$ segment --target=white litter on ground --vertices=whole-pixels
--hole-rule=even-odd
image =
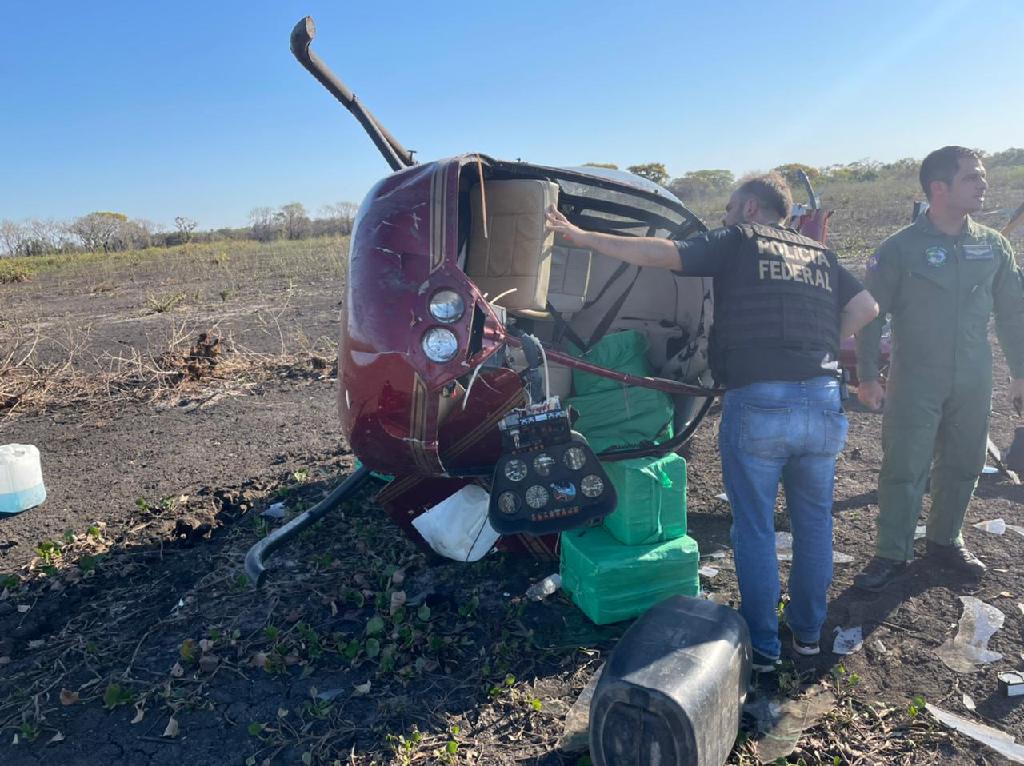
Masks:
[[[804,731],[812,727],[834,707],[834,697],[825,687],[819,685],[808,688],[798,699],[772,699],[765,697],[743,706],[743,712],[755,719],[758,731],[764,735],[754,741],[758,760],[762,763],[774,763],[778,759],[783,759],[794,751]]]
[[[926,704],[926,708],[929,713],[944,725],[957,731],[974,740],[986,745],[1015,763],[1024,763],[1024,747],[1016,743],[1015,737],[983,724],[977,723],[930,704]]]
[[[915,527],[914,540],[923,539],[926,535],[926,525],[919,525]]]
[[[1004,534],[1007,528],[1005,521],[1001,518],[979,522],[974,524],[973,527],[983,531],[998,535]]]
[[[720,570],[717,568],[709,566],[701,566],[698,571],[698,575],[711,579],[718,575]]]
[[[491,550],[499,535],[491,526],[488,519],[489,494],[479,486],[467,485],[414,519],[411,523],[434,551],[443,556],[458,561],[473,562],[478,560]]]
[[[976,705],[972,698],[966,694],[962,694],[962,702],[965,708],[971,711],[976,710]]]
[[[271,505],[259,515],[274,520],[279,520],[285,518],[285,503],[281,502],[276,502]]]
[[[793,541],[791,532],[776,532],[776,550],[778,561],[792,561],[792,549]],[[845,564],[855,561],[854,556],[833,550],[833,563],[840,564]]]
[[[1004,623],[1005,615],[994,606],[987,604],[972,596],[961,597],[963,612],[955,635],[936,649],[936,653],[945,665],[956,672],[968,673],[977,671],[980,665],[989,663],[1002,659],[1003,655],[988,649],[987,644],[991,637]]]
[[[721,493],[717,495],[716,494],[716,499],[723,500],[721,501],[729,502],[728,495],[724,492]]]
[[[982,474],[990,475],[999,473],[999,469],[993,466],[986,464],[982,470]]]
[[[838,627],[834,629],[836,634],[832,650],[835,655],[848,655],[858,651],[863,647],[863,633],[862,626],[858,625],[850,628],[842,629]]]

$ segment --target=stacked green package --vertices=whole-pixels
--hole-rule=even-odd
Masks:
[[[674,407],[671,398],[663,392],[632,386],[626,386],[619,382],[573,369],[573,383],[576,395],[567,401],[580,414],[573,427],[585,436],[596,453],[613,447],[634,446],[647,442],[655,442],[671,437]],[[649,372],[646,356],[646,339],[637,331],[624,331],[607,335],[585,353],[575,353],[587,361],[604,367],[636,376],[647,376]]]
[[[618,500],[616,510],[604,520],[604,526],[613,537],[624,545],[644,545],[674,539],[685,535],[687,531],[686,492],[686,461],[676,453],[657,458],[640,458],[602,464],[617,492]]]
[[[580,609],[596,624],[607,624],[637,617],[655,604],[672,595],[698,596],[699,592],[699,551],[696,541],[687,536],[648,545],[622,545],[601,526],[580,531],[564,532],[561,537],[561,574],[563,587]]]

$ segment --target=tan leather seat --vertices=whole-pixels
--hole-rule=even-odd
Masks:
[[[542,179],[485,181],[482,196],[480,184],[470,190],[471,224],[466,273],[491,300],[506,292],[498,303],[512,311],[520,310],[546,312],[550,277],[553,236],[545,231],[545,212],[549,206],[557,203],[558,185]]]
[[[552,249],[548,296],[548,301],[554,310],[567,317],[583,309],[589,283],[592,254],[589,250],[555,245]]]

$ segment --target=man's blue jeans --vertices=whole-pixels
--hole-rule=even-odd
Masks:
[[[827,611],[827,593],[833,573],[832,534],[832,508],[836,457],[845,443],[848,425],[841,406],[838,380],[827,376],[800,382],[760,382],[725,392],[719,438],[724,484],[733,512],[732,540],[741,599],[740,612],[748,624],[754,649],[771,659],[781,656],[777,608],[781,596],[774,526],[774,510],[780,479],[784,487],[793,541],[793,558],[789,582],[790,602],[784,618],[796,637],[803,642],[818,642]]]

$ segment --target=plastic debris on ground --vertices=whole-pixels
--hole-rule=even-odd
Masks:
[[[701,566],[698,570],[698,575],[711,579],[718,575],[720,570],[717,568],[709,566]]]
[[[578,753],[586,751],[589,746],[589,723],[590,707],[593,694],[604,668],[603,663],[592,676],[567,714],[562,734],[558,742],[558,749],[567,753]]]
[[[282,502],[275,502],[260,514],[263,517],[275,520],[279,520],[285,518],[285,504]]]
[[[782,700],[763,697],[743,706],[743,713],[754,719],[759,737],[755,743],[755,751],[761,764],[773,763],[778,759],[784,758],[794,751],[804,731],[812,727],[835,706],[833,695],[823,686],[819,685],[810,688],[798,698]]]
[[[962,597],[959,598],[963,605],[963,611],[956,634],[935,650],[942,662],[953,671],[964,673],[976,672],[980,665],[989,663],[1002,659],[1003,655],[988,649],[987,644],[991,637],[1004,623],[1005,615],[995,607],[985,603],[973,596]]]
[[[723,492],[716,495],[716,499],[718,499],[724,501],[728,503],[729,501],[727,494]]]
[[[863,647],[863,633],[862,626],[858,625],[850,628],[842,629],[838,627],[834,630],[836,634],[832,650],[835,655],[848,655],[858,651]]]
[[[776,550],[778,561],[792,561],[792,548],[793,544],[792,535],[790,532],[781,531],[776,533]],[[833,550],[833,563],[838,564],[842,564],[851,563],[855,560],[853,556]]]
[[[490,551],[499,536],[488,521],[489,494],[479,486],[469,484],[412,520],[412,524],[434,551],[443,556],[457,561],[470,562],[477,561]]]
[[[1001,518],[992,520],[979,522],[973,525],[976,528],[983,531],[998,535],[1004,534],[1006,530],[1010,530],[1024,537],[1024,527],[1017,525],[1008,524]]]
[[[924,539],[926,535],[926,525],[919,525],[915,527],[914,540]]]
[[[970,738],[991,748],[1013,762],[1024,764],[1024,746],[1017,744],[1013,736],[983,724],[977,723],[927,703],[926,709],[936,720]]]
[[[973,525],[973,527],[983,531],[998,535],[1004,534],[1007,528],[1005,521],[1001,518],[992,520],[979,522]]]
[[[973,699],[967,694],[962,694],[962,703],[966,709],[972,711],[976,710],[976,705]]]
[[[561,588],[562,582],[561,576],[556,572],[531,585],[527,590],[525,595],[529,599],[535,601],[540,601],[554,593]]]
[[[999,469],[993,466],[986,464],[982,470],[982,474],[988,475],[995,474],[999,474]]]

